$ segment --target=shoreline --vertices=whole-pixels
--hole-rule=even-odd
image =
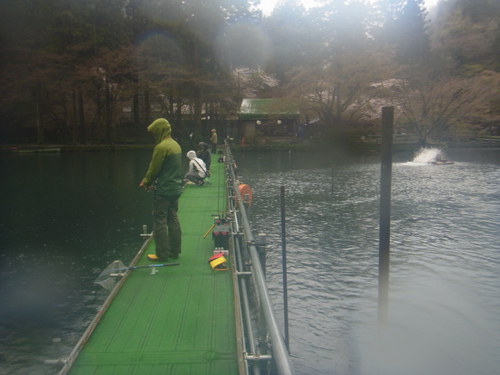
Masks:
[[[19,144],[17,145],[0,145],[0,153],[54,153],[77,152],[98,152],[121,151],[149,151],[154,148],[155,144],[139,144],[91,145],[53,145]],[[380,152],[381,144],[370,142],[360,142],[345,146],[319,143],[305,143],[301,144],[293,143],[282,143],[258,145],[238,145],[234,144],[230,147],[235,151],[258,151],[262,152],[279,151],[312,152],[322,152],[333,147],[356,153],[367,153]],[[474,141],[441,143],[437,144],[429,144],[426,148],[455,149],[469,149],[500,148],[500,140],[496,139],[487,139]],[[393,145],[393,152],[399,152],[416,151],[423,147],[417,144],[411,143],[401,143],[395,142]],[[189,148],[189,145],[180,145],[184,148]]]

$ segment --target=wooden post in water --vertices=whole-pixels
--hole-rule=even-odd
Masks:
[[[285,187],[281,186],[281,224],[282,250],[282,262],[283,284],[284,313],[284,339],[286,347],[290,352],[289,343],[288,320],[288,307],[287,284],[287,270],[286,247],[285,219]]]
[[[392,159],[393,124],[394,118],[394,107],[382,107],[382,140],[381,149],[382,153],[381,160],[381,175],[380,198],[379,248],[379,278],[378,301],[378,319],[380,327],[384,327],[387,320],[389,299],[389,274],[390,252],[390,224],[391,202]]]

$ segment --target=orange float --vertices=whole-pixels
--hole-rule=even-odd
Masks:
[[[240,191],[240,195],[244,203],[251,205],[252,203],[253,198],[253,194],[252,190],[250,186],[246,184],[240,184],[238,187],[239,193]],[[248,198],[247,199],[244,197],[248,196]],[[234,198],[237,200],[237,197]]]

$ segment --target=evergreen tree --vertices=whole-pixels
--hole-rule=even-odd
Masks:
[[[428,57],[430,46],[430,41],[427,33],[426,22],[426,12],[423,4],[423,0],[408,0],[402,10],[401,15],[398,21],[399,26],[400,36],[396,57],[400,61],[404,63],[411,63],[414,61],[425,61]]]
[[[498,18],[500,14],[500,3],[496,0],[456,0],[455,7],[456,7],[455,11],[459,11],[473,23],[480,23]]]
[[[382,28],[380,36],[383,41],[396,47],[396,58],[400,63],[407,64],[412,64],[425,62],[429,56],[430,46],[430,40],[427,31],[427,24],[426,17],[427,13],[422,0],[380,0],[377,5],[382,22]]]
[[[269,60],[265,66],[266,70],[277,75],[278,79],[284,81],[286,77],[286,73],[294,67],[302,64],[309,60],[313,51],[310,48],[314,40],[314,29],[308,20],[308,14],[302,4],[295,0],[288,0],[278,4],[269,17],[264,18],[262,25],[265,33],[269,38],[271,45]]]
[[[500,65],[500,54],[498,44],[500,37],[500,6],[489,0],[479,0],[472,2],[465,0],[458,0],[448,4],[447,13],[443,12],[435,29],[433,39],[434,49],[441,57],[441,65],[446,67],[454,75],[476,75],[487,69],[497,70]],[[489,10],[484,13],[484,9]]]

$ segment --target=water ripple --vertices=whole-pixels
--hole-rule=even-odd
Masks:
[[[499,160],[492,156],[485,164],[460,160],[460,155],[451,155],[458,160],[452,165],[440,166],[411,162],[393,164],[392,197],[390,305],[389,329],[383,342],[376,335],[378,272],[378,239],[379,179],[380,167],[379,162],[307,169],[302,159],[302,168],[294,169],[293,163],[275,173],[252,173],[251,164],[244,165],[246,181],[254,187],[253,227],[269,235],[268,278],[270,290],[278,312],[282,309],[280,213],[279,189],[282,184],[286,189],[286,219],[291,348],[297,373],[302,375],[339,374],[357,375],[378,373],[400,375],[430,373],[462,375],[500,373],[500,362],[496,355],[500,350],[500,272],[500,246],[497,241],[500,219],[500,167],[489,160]]]

